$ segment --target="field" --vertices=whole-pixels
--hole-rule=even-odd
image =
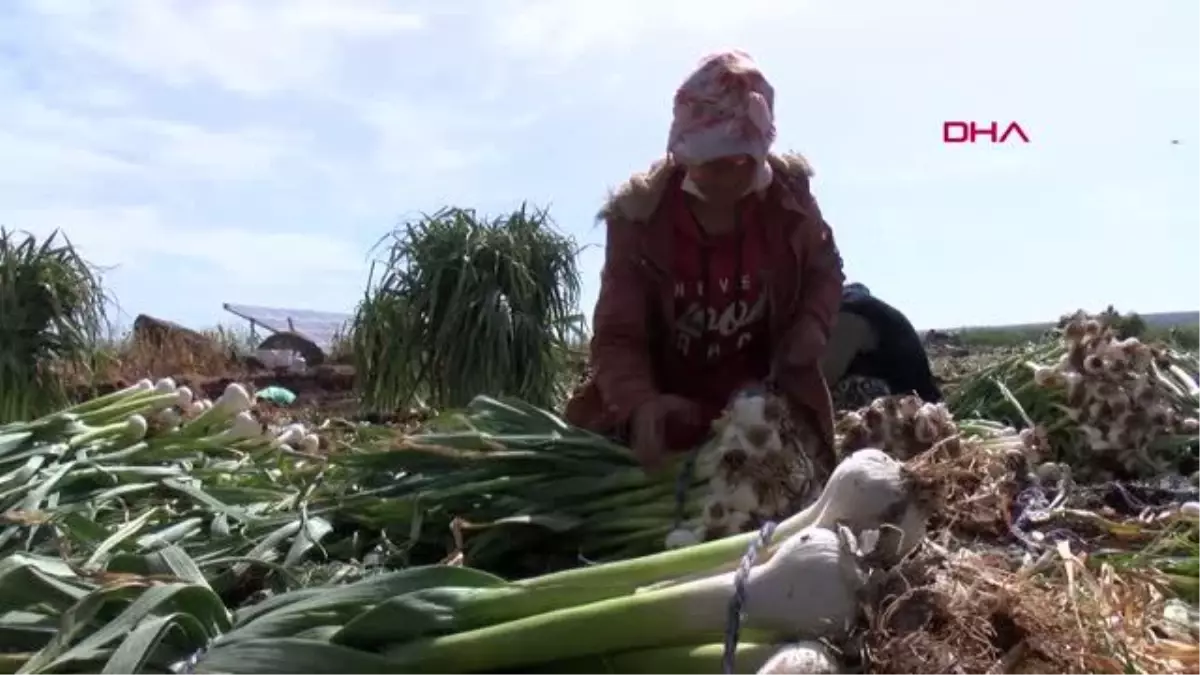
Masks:
[[[1049,334],[970,332],[930,338],[929,352],[949,399],[942,407],[899,395],[838,415],[840,466],[822,486],[794,461],[797,446],[783,423],[755,442],[767,408],[732,408],[709,443],[654,474],[641,471],[628,449],[565,424],[554,412],[582,374],[570,243],[543,232],[536,212],[481,223],[469,212],[451,210],[397,232],[379,289],[365,295],[343,356],[302,375],[262,371],[236,355],[245,341],[225,331],[196,340],[144,333],[115,343],[98,339],[71,249],[40,258],[11,243],[0,259],[0,306],[35,307],[11,299],[24,270],[38,268],[64,312],[38,340],[0,342],[32,358],[0,360],[4,422],[0,422],[0,672],[1196,672],[1200,563],[1197,446],[1200,365],[1191,333],[1153,331],[1113,312],[1067,318]],[[257,392],[275,384],[297,394],[288,406],[258,400]],[[793,488],[816,499],[781,500]]]

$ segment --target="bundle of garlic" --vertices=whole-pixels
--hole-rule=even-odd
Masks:
[[[923,402],[913,395],[877,397],[868,407],[842,414],[835,427],[839,454],[845,455],[866,447],[880,448],[899,459],[908,460],[930,449],[936,445],[954,439],[985,439],[1004,442],[1033,461],[1045,451],[1047,443],[1045,432],[1039,426],[1019,430],[994,421],[975,419],[957,421],[945,403],[932,404]]]
[[[676,547],[698,540],[711,540],[756,529],[767,521],[777,521],[792,515],[812,502],[822,487],[824,478],[808,452],[813,442],[805,437],[807,431],[793,422],[787,402],[775,394],[764,392],[746,392],[735,397],[721,418],[714,422],[715,439],[700,451],[696,466],[697,477],[707,481],[708,493],[702,510],[701,521],[689,536],[676,532],[667,547]]]
[[[1086,470],[1123,473],[1134,476],[1158,475],[1170,469],[1180,448],[1191,444],[1200,428],[1197,415],[1200,404],[1200,387],[1193,376],[1182,367],[1188,358],[1134,338],[1118,339],[1111,329],[1097,320],[1077,316],[1062,329],[1062,352],[1052,365],[1028,362],[1036,386],[1056,393],[1058,407],[1067,418],[1055,426],[1072,432],[1071,443],[1064,445],[1065,460]]]
[[[511,582],[468,567],[420,566],[374,575],[350,584],[290,591],[237,611],[208,634],[196,631],[182,635],[182,648],[168,654],[196,654],[190,662],[181,660],[167,668],[211,673],[326,672],[437,673],[554,672],[688,673],[757,672],[772,663],[770,672],[837,672],[833,653],[817,649],[817,641],[842,642],[860,619],[860,595],[870,582],[873,567],[858,535],[810,528],[790,534],[745,573],[721,571],[695,561],[712,558],[702,547],[677,553],[670,561],[651,556]],[[730,630],[729,609],[735,596],[740,597],[740,644],[729,649],[728,662],[719,638]],[[741,552],[731,548],[721,553],[724,561],[736,561]],[[699,572],[699,576],[678,581],[679,570]],[[121,636],[114,620],[101,629]],[[659,581],[653,588],[638,585],[641,578]],[[198,597],[207,598],[212,590],[196,587]]]
[[[413,640],[394,639],[381,651],[399,672],[494,672],[527,668],[535,664],[621,653],[631,656],[638,650],[695,644],[726,632],[738,560],[758,535],[746,534],[644,557],[559,572],[515,583],[493,598],[489,589],[475,588],[460,601],[450,596],[439,607],[438,637]],[[847,457],[833,472],[814,503],[779,523],[772,542],[749,570],[745,585],[742,630],[766,641],[829,639],[836,642],[845,636],[859,618],[860,594],[871,568],[890,565],[910,552],[924,538],[927,516],[919,489],[901,463],[876,450],[866,449]],[[644,668],[628,662],[625,672],[682,672],[678,666]],[[379,622],[358,621],[355,625],[379,635]],[[537,649],[511,649],[536,635]],[[596,672],[597,658],[590,667],[566,672]],[[414,621],[408,630],[420,630],[427,622]],[[397,614],[380,612],[380,620]],[[372,648],[385,641],[375,636]]]
[[[843,454],[867,447],[879,448],[900,459],[908,459],[927,450],[936,443],[959,433],[953,417],[946,405],[925,403],[915,395],[879,397],[863,408],[843,414],[838,421],[835,429],[839,437],[839,448]]]
[[[901,536],[893,550],[895,557],[905,556],[923,537],[927,514],[921,493],[921,487],[905,465],[878,449],[868,448],[854,452],[840,462],[831,474],[816,500],[797,513],[783,520],[776,531],[777,538],[812,527],[834,530],[841,524],[857,534],[871,530],[896,530]],[[702,543],[699,548],[716,552],[744,547],[755,535],[743,534],[716,542]],[[664,558],[691,557],[697,553],[667,552],[658,555]]]

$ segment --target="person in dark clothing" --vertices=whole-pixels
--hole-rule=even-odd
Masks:
[[[864,285],[852,282],[843,288],[841,307],[822,364],[823,372],[831,387],[836,408],[844,410],[863,406],[878,396],[914,393],[926,402],[934,403],[942,401],[942,395],[932,372],[929,360],[918,332],[900,311],[872,295]]]

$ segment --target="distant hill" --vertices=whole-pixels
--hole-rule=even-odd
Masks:
[[[1141,314],[1141,318],[1145,321],[1148,326],[1160,328],[1168,328],[1176,326],[1187,326],[1194,327],[1200,324],[1200,311],[1183,311],[1181,312],[1165,312]],[[997,326],[970,326],[939,329],[943,331],[970,330],[1030,331],[1035,330],[1048,330],[1057,326],[1057,320],[1052,322],[1007,325]]]

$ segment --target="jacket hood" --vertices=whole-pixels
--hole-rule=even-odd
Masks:
[[[668,158],[656,162],[645,172],[637,173],[610,193],[606,203],[597,215],[598,219],[609,221],[639,222],[648,220],[657,208],[667,184],[677,168]],[[801,207],[793,195],[802,189],[807,192],[808,179],[814,175],[811,166],[800,153],[772,154],[767,157],[774,175],[773,184],[781,184],[785,187],[783,207],[798,211]]]

